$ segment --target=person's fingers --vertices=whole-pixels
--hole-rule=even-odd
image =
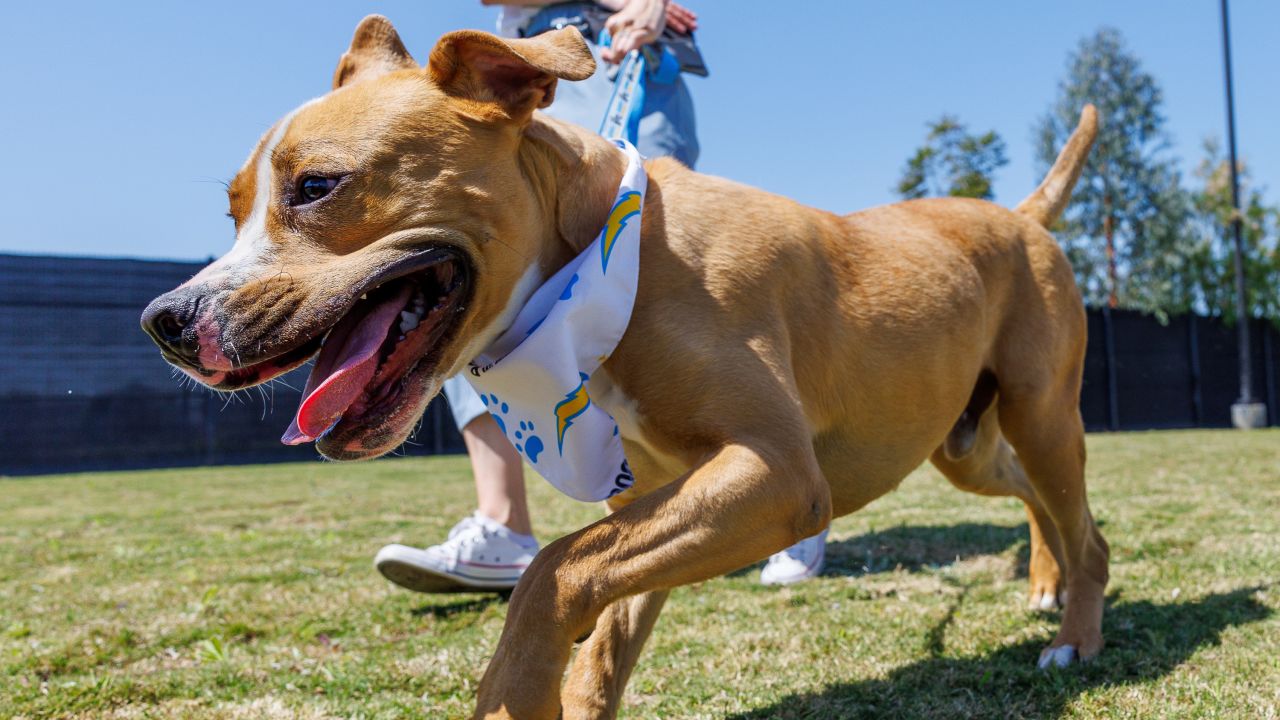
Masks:
[[[696,13],[684,6],[676,3],[672,3],[668,5],[667,12],[669,16],[675,16],[686,22],[691,22],[696,21],[697,17]]]
[[[665,10],[672,6],[664,6],[660,3],[641,3],[627,4],[623,10],[611,15],[606,19],[605,26],[610,36],[610,47],[601,49],[601,58],[614,64],[620,63],[626,54],[656,40],[668,18]],[[679,32],[687,32],[693,28],[685,21],[672,26]],[[676,6],[685,13],[685,17],[695,17],[684,8]],[[637,15],[646,10],[649,14],[643,17]]]
[[[624,26],[627,24],[627,19],[623,17],[621,13],[615,13],[606,18],[605,27],[611,36],[615,36],[619,34]]]
[[[610,47],[602,50],[602,57],[613,64],[619,64],[629,52],[640,48],[652,40],[643,31],[633,28],[628,28],[623,30],[619,36],[612,39]]]
[[[623,39],[623,34],[612,38],[610,46],[601,49],[601,57],[607,62],[618,65],[625,56],[627,51],[622,49]]]
[[[675,3],[671,3],[667,6],[666,15],[666,24],[679,33],[686,34],[697,29],[697,16],[693,12],[681,5]]]
[[[617,58],[616,62],[620,62],[623,57],[628,53],[639,48],[643,44],[641,32],[634,28],[629,27],[623,30],[618,38],[614,40],[612,45],[615,51]]]

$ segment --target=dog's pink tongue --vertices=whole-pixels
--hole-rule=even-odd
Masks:
[[[331,331],[307,381],[302,401],[295,417],[281,439],[284,444],[295,445],[314,440],[331,427],[360,395],[373,378],[378,366],[378,351],[408,300],[411,290],[407,284],[398,295],[382,303],[365,315],[345,319]]]

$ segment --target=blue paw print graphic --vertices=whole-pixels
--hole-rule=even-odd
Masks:
[[[527,457],[531,463],[537,463],[539,457],[545,448],[543,440],[535,434],[534,422],[521,420],[518,428],[512,435],[516,449]],[[481,394],[480,398],[504,434],[507,434],[506,416],[511,411],[508,403],[501,401],[495,394]]]
[[[558,299],[562,301],[568,300],[572,297],[574,285],[579,281],[579,274],[573,274]]]
[[[509,408],[508,404],[499,400],[496,395],[490,394],[480,394],[481,400],[497,423],[502,431],[506,434],[506,424],[503,416],[509,412]]]
[[[524,453],[532,463],[537,463],[538,457],[544,449],[544,444],[540,437],[533,434],[535,428],[532,422],[520,421],[518,430],[514,433],[516,451]]]

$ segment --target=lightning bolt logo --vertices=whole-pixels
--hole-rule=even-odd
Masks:
[[[591,401],[584,384],[589,376],[580,372],[580,383],[575,389],[567,394],[554,408],[554,414],[556,418],[557,435],[559,452],[563,456],[563,443],[566,432],[573,425],[573,421],[590,407]]]
[[[619,235],[629,219],[641,213],[641,197],[638,191],[630,191],[625,193],[620,197],[611,211],[602,234],[601,250],[602,254],[602,272],[607,272],[607,266],[611,253]]]

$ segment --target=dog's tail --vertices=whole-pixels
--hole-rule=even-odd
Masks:
[[[1096,107],[1087,103],[1082,110],[1080,121],[1046,177],[1036,190],[1019,204],[1015,210],[1032,218],[1046,228],[1060,216],[1069,201],[1071,192],[1081,173],[1097,133],[1098,123]]]

